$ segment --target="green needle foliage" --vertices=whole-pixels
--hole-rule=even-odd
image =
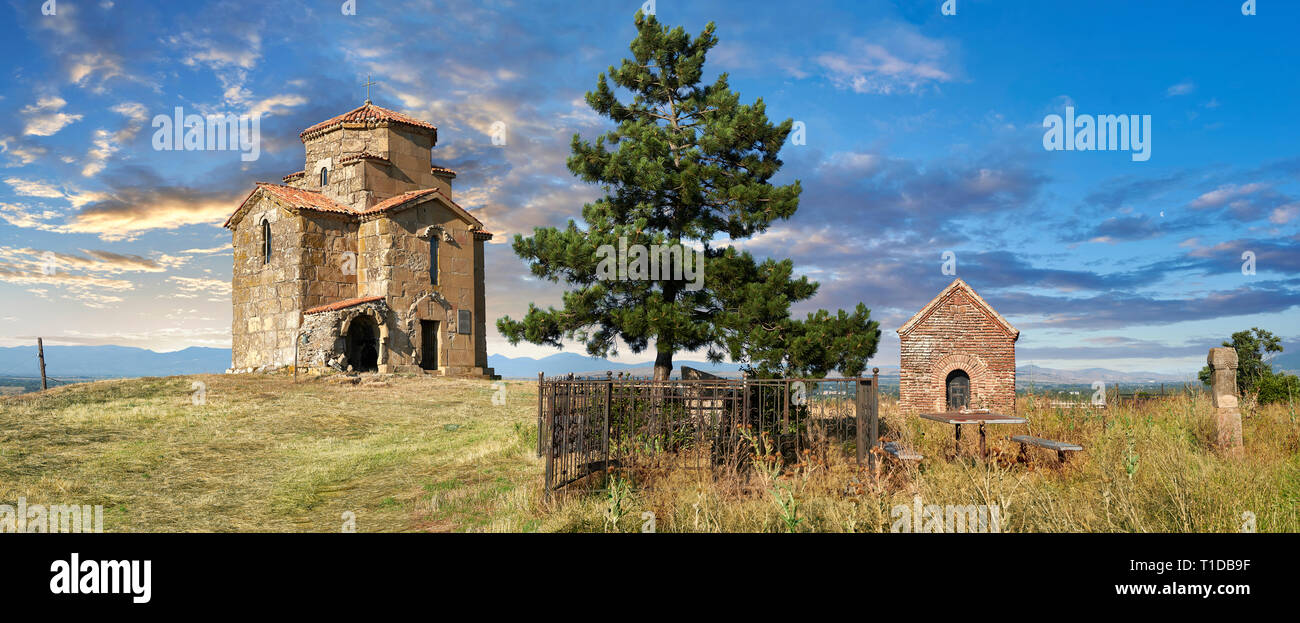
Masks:
[[[783,165],[778,154],[793,126],[791,119],[775,125],[768,120],[762,100],[743,105],[724,73],[711,84],[702,84],[706,54],[717,43],[712,22],[694,39],[680,27],[671,30],[639,12],[634,20],[639,33],[629,46],[633,56],[600,76],[595,90],[586,94],[586,103],[616,126],[591,142],[574,135],[567,166],[577,178],[601,186],[606,195],[583,207],[583,228],[571,220],[565,228],[536,228],[532,237],[516,236],[512,247],[538,277],[570,284],[561,309],[531,307],[523,319],[500,318],[497,329],[515,345],[521,340],[560,347],[563,339],[580,340],[594,357],[616,353],[619,339],[635,352],[656,348],[655,379],[669,378],[675,352],[704,349],[714,363],[728,356],[758,376],[859,374],[876,349],[880,330],[862,303],[853,312],[820,310],[801,321],[790,317],[790,305],[814,297],[819,284],[793,275],[792,261],[767,259],[761,262],[729,245],[763,232],[776,220],[791,218],[798,206],[801,184],[773,185],[771,179]],[[675,279],[665,266],[655,278],[612,279],[600,266],[608,254],[600,248],[684,244],[703,249],[703,280]],[[689,252],[668,262],[686,263],[685,276],[696,259]],[[631,101],[620,100],[616,88],[631,95]]]

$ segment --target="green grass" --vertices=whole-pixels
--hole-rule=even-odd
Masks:
[[[1182,396],[1104,411],[1053,409],[1039,406],[1032,396],[1020,398],[1020,413],[1029,417],[1031,434],[1083,444],[1086,449],[1061,469],[1050,452],[1035,451],[1029,466],[1015,463],[1016,447],[1001,437],[1027,431],[1022,427],[989,426],[993,462],[971,460],[975,434],[964,435],[964,456],[952,456],[952,427],[898,414],[894,400],[883,401],[884,430],[927,456],[918,467],[887,466],[876,480],[855,472],[849,463],[783,465],[778,471],[754,474],[748,482],[712,481],[692,473],[670,472],[653,479],[630,473],[632,486],[611,492],[576,490],[552,503],[541,501],[542,460],[535,458],[536,383],[510,381],[505,406],[493,406],[490,382],[396,376],[376,384],[340,385],[321,378],[297,384],[280,375],[216,375],[100,381],[0,399],[0,503],[101,504],[106,531],[340,531],[345,511],[355,514],[357,531],[638,531],[653,512],[657,531],[889,531],[892,508],[920,496],[925,504],[999,504],[1005,531],[1222,532],[1239,530],[1244,512],[1254,513],[1258,531],[1300,532],[1300,425],[1292,408],[1278,405],[1250,410],[1244,420],[1245,456],[1223,456],[1209,448],[1208,403],[1203,396]],[[206,383],[206,405],[191,404],[192,382]]]
[[[483,381],[405,377],[389,378],[384,385],[339,385],[318,379],[295,385],[286,376],[218,375],[104,381],[52,389],[48,392],[0,399],[0,502],[14,504],[21,495],[31,503],[103,504],[107,531],[340,531],[344,511],[355,512],[357,531],[535,529],[540,525],[533,500],[540,466],[532,452],[537,441],[531,427],[515,426],[535,418],[535,390],[527,383],[512,384],[505,406],[492,406],[490,384]],[[206,404],[192,405],[193,381],[207,383]]]

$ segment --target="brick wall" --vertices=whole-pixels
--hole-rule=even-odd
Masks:
[[[946,411],[946,377],[954,370],[964,370],[971,379],[970,406],[991,408],[999,412],[1013,412],[1015,408],[1015,335],[1007,330],[1001,321],[964,287],[955,287],[946,292],[946,296],[913,325],[900,330],[900,408],[905,414]]]

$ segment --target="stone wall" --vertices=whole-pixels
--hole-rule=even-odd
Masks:
[[[345,125],[304,142],[305,152],[304,176],[290,182],[293,187],[320,192],[340,203],[348,205],[359,211],[386,199],[408,191],[427,188],[438,188],[451,197],[450,181],[431,172],[431,151],[434,139],[432,133],[396,126],[365,128]],[[324,188],[319,184],[321,167],[330,170],[328,183]],[[377,157],[383,160],[353,158],[364,154]]]
[[[382,314],[385,339],[380,355],[381,371],[418,371],[422,356],[421,320],[437,321],[438,373],[455,375],[491,373],[487,367],[483,243],[454,212],[437,198],[404,210],[362,216],[303,210],[295,214],[264,197],[232,229],[235,257],[232,281],[234,305],[232,369],[242,370],[292,364],[295,341],[310,352],[299,352],[300,363],[322,368],[345,352],[341,329],[355,313]],[[359,212],[383,200],[411,190],[437,188],[451,198],[451,175],[431,172],[431,150],[436,139],[434,132],[395,124],[369,128],[351,123],[305,140],[304,175],[288,178],[288,186],[318,192]],[[383,296],[386,300],[302,317],[304,310],[341,301],[372,296]],[[272,222],[273,261],[264,267],[261,262],[261,219]],[[438,284],[430,284],[429,236],[439,239]],[[469,334],[458,332],[459,310],[473,310]],[[328,184],[320,185],[320,168],[329,169]],[[305,345],[298,337],[300,319],[308,341]]]
[[[358,276],[360,260],[357,244],[358,222],[334,215],[303,211],[303,245],[300,251],[306,286],[302,308],[306,309],[339,301],[358,297]]]
[[[970,407],[990,408],[1000,412],[1013,412],[1015,407],[1015,337],[1010,334],[961,288],[956,288],[930,314],[900,336],[900,408],[905,414],[946,411],[946,377],[955,369],[965,370],[971,381]]]
[[[237,369],[254,368],[270,365],[288,365],[292,363],[293,332],[297,327],[300,297],[305,283],[299,250],[303,237],[303,219],[279,208],[273,201],[263,198],[256,203],[232,231],[234,262],[232,274],[232,367]],[[272,251],[270,263],[263,264],[262,254],[262,220],[271,223]]]
[[[303,317],[298,357],[299,365],[314,370],[332,369],[346,371],[350,363],[345,359],[346,335],[352,321],[359,316],[366,315],[373,319],[380,328],[379,345],[381,372],[390,362],[386,360],[385,344],[391,341],[397,321],[394,312],[384,301],[380,300],[337,310],[308,314]]]
[[[392,214],[390,218],[377,218],[361,223],[358,244],[362,279],[359,296],[385,296],[399,318],[399,330],[390,339],[391,362],[395,366],[418,366],[421,360],[420,320],[438,321],[439,370],[447,374],[468,374],[486,367],[485,295],[483,291],[482,242],[475,239],[467,224],[437,200]],[[430,278],[429,236],[439,237],[438,284],[432,286]],[[458,332],[458,312],[462,309],[473,310],[473,326],[469,335]]]

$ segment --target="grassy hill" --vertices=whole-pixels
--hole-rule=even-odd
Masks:
[[[12,504],[22,495],[31,503],[103,504],[105,531],[340,531],[344,511],[355,513],[357,531],[505,529],[534,531],[541,523],[530,509],[540,464],[533,456],[536,436],[526,424],[535,421],[535,391],[508,391],[505,406],[492,406],[489,382],[395,377],[380,385],[337,385],[319,379],[294,385],[291,377],[268,375],[200,375],[196,376],[111,380],[54,388],[44,393],[0,398],[0,501]],[[206,383],[205,405],[194,405],[194,382]]]
[[[357,531],[636,531],[643,510],[655,512],[659,531],[779,531],[785,528],[780,509],[759,478],[746,488],[730,488],[678,473],[672,486],[637,487],[614,500],[605,492],[575,493],[560,504],[543,504],[539,489],[543,462],[535,457],[536,383],[508,381],[505,405],[492,405],[493,386],[487,381],[400,377],[344,385],[328,378],[297,383],[277,375],[204,375],[99,381],[0,399],[0,503],[103,504],[105,531],[340,531],[345,511],[354,513]],[[1004,531],[1235,531],[1245,511],[1256,514],[1259,531],[1300,531],[1300,426],[1294,408],[1280,404],[1248,411],[1243,425],[1247,456],[1236,460],[1208,450],[1204,395],[1183,395],[1105,411],[1052,409],[1035,396],[1021,397],[1019,412],[1032,420],[1027,433],[1084,444],[1086,450],[1061,469],[1042,451],[1029,466],[1014,464],[1015,447],[1002,437],[1014,432],[993,426],[989,437],[995,460],[985,463],[951,455],[952,433],[945,425],[900,415],[893,400],[882,400],[883,431],[926,455],[919,467],[888,467],[879,483],[864,487],[851,475],[822,466],[790,466],[778,483],[793,494],[801,531],[889,531],[892,507],[922,497],[926,504],[999,504],[1004,510]],[[616,528],[606,520],[615,505],[628,515]],[[205,384],[204,404],[195,404],[195,382]]]

